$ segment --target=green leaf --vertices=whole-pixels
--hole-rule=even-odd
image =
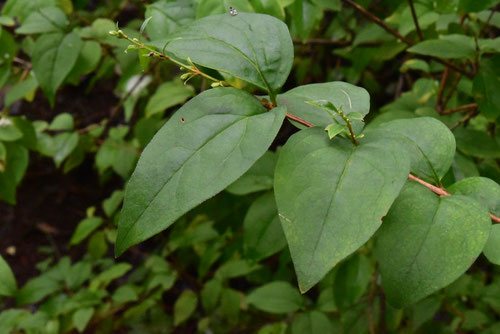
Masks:
[[[15,277],[9,265],[1,255],[0,257],[0,296],[13,296],[17,290],[17,286]]]
[[[335,333],[335,329],[329,319],[324,313],[316,311],[312,311],[307,313],[298,314],[294,319],[291,326],[291,333],[294,334],[316,334]]]
[[[283,249],[286,245],[286,241],[280,224],[277,210],[273,192],[268,192],[254,201],[250,207],[244,219],[244,247],[247,258],[259,261],[276,253]]]
[[[225,14],[211,16],[195,21],[172,35],[165,49],[178,58],[185,59],[190,58],[194,63],[217,70],[221,73],[236,77],[253,84],[267,91],[271,94],[281,87],[287,78],[293,62],[293,45],[286,24],[273,17],[262,14],[240,13],[236,16]]]
[[[56,131],[60,131],[71,130],[74,128],[74,122],[73,117],[71,114],[67,113],[61,113],[56,116],[48,128],[48,130]]]
[[[279,104],[285,105],[288,112],[305,120],[313,124],[324,128],[332,123],[332,116],[325,109],[306,103],[311,100],[323,100],[331,103],[337,108],[341,108],[348,118],[350,113],[360,113],[362,116],[368,114],[370,106],[370,97],[368,93],[364,88],[358,87],[348,83],[336,81],[332,82],[317,84],[311,84],[298,87],[278,96],[278,100]],[[363,126],[362,122],[354,122],[355,131],[359,132]],[[335,120],[340,124],[345,124],[340,116],[335,116]]]
[[[125,191],[124,205],[118,227],[116,254],[120,255],[129,247],[142,241],[163,230],[188,211],[224,189],[244,173],[264,154],[276,135],[283,121],[285,112],[283,108],[276,108],[269,112],[251,94],[231,88],[219,88],[206,91],[186,103],[158,132],[144,151]]]
[[[462,180],[454,184],[448,188],[449,192],[453,194],[462,195],[473,198],[490,212],[500,217],[500,185],[490,179],[483,177],[471,177]]]
[[[81,243],[85,239],[104,222],[100,217],[90,217],[81,221],[78,225],[70,240],[70,245],[75,245]]]
[[[220,298],[221,293],[222,289],[222,282],[218,279],[213,279],[205,283],[201,292],[201,298],[202,304],[206,312],[211,312],[215,308]]]
[[[0,87],[4,86],[10,76],[12,62],[18,50],[18,46],[12,35],[5,30],[0,28],[0,55],[3,55],[0,59]]]
[[[84,331],[92,317],[94,313],[94,308],[89,307],[91,308],[83,308],[79,309],[73,314],[72,319],[73,324],[78,331],[78,332],[82,333]]]
[[[36,79],[32,74],[32,71],[26,80],[16,83],[12,86],[5,96],[5,107],[9,107],[15,102],[24,98],[28,99],[34,96],[35,92],[38,87],[38,83]]]
[[[346,139],[340,138],[331,142],[321,128],[310,128],[299,132],[291,137],[281,151],[275,173],[275,193],[280,218],[290,250],[301,292],[305,292],[318,282],[339,262],[362,246],[380,226],[382,217],[386,214],[405,182],[409,171],[409,162],[404,150],[400,147],[397,138],[387,136],[381,132],[370,132],[361,142],[359,146],[354,146]]]
[[[456,146],[453,134],[443,123],[433,118],[427,117],[421,117],[421,118],[394,120],[380,125],[377,129],[399,135],[401,136],[410,158],[411,171],[420,177],[428,181],[439,183],[449,169],[453,161]]]
[[[99,287],[105,287],[114,280],[119,278],[126,274],[132,267],[129,263],[116,263],[109,268],[102,272],[93,279],[90,285],[90,290],[96,289]]]
[[[453,282],[469,268],[481,252],[489,236],[491,224],[487,211],[474,200],[464,196],[458,195],[439,197],[423,186],[415,182],[409,182],[403,190],[386,217],[378,234],[376,252],[380,267],[383,287],[389,302],[396,307],[403,307],[416,302]]]
[[[500,115],[500,97],[495,88],[500,86],[500,76],[497,72],[500,67],[500,56],[497,55],[491,58],[482,60],[480,65],[478,74],[474,77],[473,86],[473,91],[474,97],[478,104],[480,112],[490,120],[496,120]]]
[[[101,59],[102,55],[102,51],[101,46],[98,42],[94,41],[84,41],[79,54],[76,62],[68,76],[67,80],[74,83],[78,84],[81,76],[88,74],[95,70],[99,63]]]
[[[20,27],[16,29],[16,33],[21,34],[37,34],[55,32],[61,31],[66,28],[70,24],[64,12],[59,8],[54,6],[50,6],[39,9],[29,15]]]
[[[251,292],[247,297],[246,301],[258,309],[266,312],[279,314],[284,313],[294,312],[302,308],[304,301],[297,289],[292,286],[287,282],[280,281],[276,281],[260,287]]]
[[[245,195],[256,192],[272,189],[274,181],[274,171],[278,155],[276,152],[268,151],[261,157],[255,163],[247,172],[226,188],[229,193],[237,195]]]
[[[0,173],[0,198],[11,204],[16,204],[16,187],[22,179],[28,167],[29,156],[28,151],[25,147],[15,143],[4,143],[7,153],[6,152],[7,159],[5,163],[5,168],[4,172]]]
[[[408,49],[407,51],[418,54],[437,57],[447,59],[461,59],[474,57],[476,53],[475,43],[473,38],[465,35],[457,34],[445,35],[441,36],[437,39],[431,39],[420,42]]]
[[[459,128],[454,131],[455,136],[458,150],[468,155],[481,158],[494,158],[492,159],[500,158],[500,144],[493,138],[489,136],[486,132],[482,131],[463,128]]]
[[[193,291],[189,290],[184,290],[180,296],[176,301],[174,305],[174,326],[177,326],[186,321],[193,313],[196,309],[198,302],[197,295]]]
[[[46,274],[41,276],[36,277],[28,281],[16,294],[16,303],[19,305],[24,305],[36,303],[40,301],[49,295],[57,291],[61,288],[61,284],[57,280]]]
[[[194,95],[194,90],[192,86],[185,85],[180,81],[174,81],[172,82],[167,82],[160,85],[156,91],[151,97],[148,102],[145,110],[146,116],[150,117],[155,114],[160,113],[169,108],[185,102],[186,100]]]
[[[193,3],[190,1],[167,1],[163,0],[161,1],[157,1],[146,7],[145,17],[149,19],[145,29],[150,39],[154,41],[164,39],[181,26],[185,26],[191,22],[194,18],[195,14]]]
[[[22,138],[23,134],[15,125],[11,119],[7,118],[0,118],[0,141],[15,141],[21,138]]]
[[[346,309],[356,303],[366,292],[372,276],[373,269],[369,259],[365,256],[357,254],[341,263],[336,272],[333,288],[333,295],[335,300],[335,304],[342,309]]]
[[[117,303],[122,304],[133,301],[138,301],[139,297],[134,286],[130,285],[123,285],[116,289],[112,296],[113,301]]]
[[[115,191],[114,191],[110,197],[103,201],[102,206],[105,213],[108,217],[112,217],[112,216],[116,211],[119,207],[123,200],[123,191],[119,190]]]
[[[33,65],[33,70],[40,85],[52,105],[54,105],[55,95],[57,90],[72,69],[76,62],[83,42],[75,31],[65,35],[58,33],[41,35],[37,40],[34,47],[32,59]]]
[[[335,138],[335,137],[346,129],[346,127],[347,126],[336,123],[329,124],[325,129],[327,132],[329,138],[331,139]]]
[[[2,14],[8,16],[15,17],[19,18],[21,22],[28,16],[32,13],[44,7],[57,5],[57,0],[7,0],[2,9]]]
[[[493,264],[500,265],[500,224],[494,224],[491,229],[490,235],[487,242],[484,247],[483,252],[487,259]]]
[[[52,142],[54,151],[53,160],[58,168],[62,163],[78,145],[79,137],[78,133],[74,132],[72,133],[66,133],[60,134],[54,137]]]
[[[254,271],[259,268],[259,265],[254,264],[254,263],[247,260],[239,259],[237,260],[231,260],[225,263],[219,268],[215,274],[215,277],[222,280],[227,279],[244,276]]]

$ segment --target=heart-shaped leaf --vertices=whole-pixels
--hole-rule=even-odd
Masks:
[[[340,261],[355,251],[367,241],[380,226],[382,218],[387,212],[404,184],[409,172],[409,165],[405,150],[399,146],[398,141],[379,132],[372,132],[364,138],[359,146],[353,146],[347,139],[339,138],[330,141],[325,132],[320,128],[310,128],[293,135],[281,151],[275,173],[275,191],[278,210],[298,278],[300,290],[305,292],[318,282]]]
[[[116,254],[120,255],[129,247],[150,237],[166,228],[185,213],[202,202],[220,192],[244,173],[264,154],[276,135],[286,114],[283,108],[276,108],[268,112],[251,94],[232,88],[219,88],[206,91],[186,103],[159,131],[147,146],[142,155],[125,191],[124,204],[118,228],[116,247]]]
[[[396,307],[403,307],[416,302],[451,283],[466,271],[480,254],[489,236],[491,224],[487,211],[474,200],[464,196],[458,195],[439,197],[429,190],[416,182],[409,181],[386,217],[377,237],[376,255],[379,261],[383,287],[389,302]]]

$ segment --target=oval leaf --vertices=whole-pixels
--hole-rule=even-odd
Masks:
[[[220,192],[244,173],[263,155],[273,140],[283,121],[285,113],[283,108],[276,108],[269,112],[251,94],[231,88],[219,88],[206,91],[186,103],[158,132],[144,151],[126,189],[123,208],[118,228],[116,254],[119,255],[129,247],[144,240],[165,229],[185,213],[202,202]]]
[[[275,193],[279,214],[298,278],[300,290],[305,292],[318,282],[340,261],[352,253],[365,243],[380,226],[382,217],[386,214],[404,184],[409,172],[409,163],[404,150],[398,146],[397,140],[386,138],[379,133],[371,133],[364,138],[359,146],[353,146],[348,140],[341,138],[330,141],[322,129],[317,128],[303,130],[291,137],[280,153],[275,176]]]
[[[450,187],[448,189],[450,193],[462,195],[476,199],[478,203],[480,203],[486,207],[490,212],[500,217],[500,185],[490,179],[483,177],[471,177],[458,181]]]
[[[58,33],[41,35],[37,40],[34,47],[32,59],[33,63],[33,70],[40,85],[45,94],[53,106],[56,91],[70,72],[77,61],[83,43],[77,33],[73,32],[66,35]]]
[[[456,147],[455,139],[452,132],[441,122],[433,118],[427,117],[395,120],[380,125],[378,129],[402,136],[405,141],[405,146],[408,150],[409,156],[411,160],[411,171],[422,178],[432,182],[439,183],[442,178],[448,171],[453,161]]]
[[[275,18],[264,14],[241,13],[235,16],[228,14],[214,15],[198,20],[176,32],[168,42],[165,49],[176,57],[183,59],[189,58],[197,64],[220,71],[221,73],[236,77],[253,84],[269,92],[274,92],[283,85],[291,69],[293,58],[293,45],[286,25],[281,21]],[[160,42],[156,45],[163,47]]]
[[[415,182],[409,182],[396,201],[385,219],[377,239],[376,255],[379,261],[383,287],[389,302],[396,307],[403,307],[416,302],[451,283],[466,271],[480,254],[489,236],[491,224],[487,211],[474,200],[467,197],[458,195],[439,197],[426,188]]]
[[[298,291],[287,282],[280,281],[276,281],[260,287],[255,290],[247,296],[247,302],[260,310],[271,313],[285,313],[294,312],[300,309],[304,302],[302,297]]]

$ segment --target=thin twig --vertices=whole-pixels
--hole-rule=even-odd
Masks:
[[[336,40],[321,38],[310,38],[312,39],[303,40],[297,39],[293,39],[293,43],[297,45],[327,45],[343,47],[348,46],[352,44],[352,42],[348,40]]]
[[[355,9],[370,20],[377,24],[381,27],[386,31],[395,37],[399,40],[410,46],[412,45],[412,42],[405,37],[401,35],[398,31],[392,28],[379,18],[371,13],[363,7],[351,0],[343,0],[343,2],[349,5]]]
[[[286,113],[286,117],[289,119],[297,122],[308,127],[313,127],[315,126],[311,123],[299,117],[289,113]]]
[[[473,111],[477,109],[478,107],[477,103],[470,103],[454,108],[448,109],[442,112],[441,114],[443,115],[447,115],[459,112],[469,111]]]
[[[415,9],[414,5],[413,0],[408,0],[410,7],[412,16],[416,30],[420,40],[422,41],[424,38],[418,22],[418,20]]]

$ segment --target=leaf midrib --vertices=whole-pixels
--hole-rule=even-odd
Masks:
[[[205,147],[209,143],[219,136],[224,133],[231,127],[242,121],[248,120],[251,116],[255,116],[255,114],[250,115],[245,115],[234,122],[225,127],[220,131],[213,136],[209,137],[201,146],[194,150],[192,154],[188,156],[180,166],[174,171],[171,174],[168,178],[163,184],[155,193],[148,202],[144,209],[134,222],[130,224],[125,235],[120,240],[126,240],[133,226],[141,219],[144,214],[149,208],[154,200],[156,199],[159,194],[176,174],[182,169],[185,165],[194,155]],[[215,116],[212,114],[210,115],[205,115],[197,119],[198,120],[208,116]]]

